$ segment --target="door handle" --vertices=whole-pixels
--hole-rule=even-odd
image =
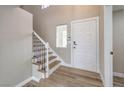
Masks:
[[[73,44],[76,45],[77,45],[75,40],[74,42],[73,40]]]
[[[74,47],[72,48],[76,49],[76,44],[77,46],[76,41],[73,41],[73,43]]]
[[[110,54],[113,55],[113,51],[111,51]]]

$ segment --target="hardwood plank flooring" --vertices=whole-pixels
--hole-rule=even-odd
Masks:
[[[25,88],[27,85],[27,87],[29,86],[30,88],[30,84],[34,84],[33,88],[36,84],[36,87],[99,87],[103,86],[102,82],[100,78],[99,74],[96,73],[83,70],[79,70],[79,69],[72,68],[61,66],[47,79],[41,80],[39,81],[41,82],[37,83],[33,81],[32,81],[25,85]]]
[[[119,77],[115,76],[114,77],[113,81],[114,79],[114,84],[113,82],[114,86],[115,87],[124,87],[124,78]]]

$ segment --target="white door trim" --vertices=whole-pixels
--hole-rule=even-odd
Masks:
[[[73,66],[74,61],[73,60],[73,37],[72,24],[75,23],[85,21],[96,20],[97,22],[97,73],[99,73],[99,17],[97,16],[98,17],[94,17],[85,19],[75,20],[71,22],[71,65]]]
[[[112,47],[113,43],[112,45],[113,41],[113,32],[112,27],[113,29],[112,24],[112,6],[111,5],[107,5],[105,6],[104,7],[104,86],[108,87],[112,87],[113,85],[113,55],[110,54],[111,51],[113,51],[113,45]]]

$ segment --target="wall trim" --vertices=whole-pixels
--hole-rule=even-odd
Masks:
[[[30,77],[28,78],[15,86],[16,87],[20,87],[24,86],[24,85],[32,80],[32,77]]]
[[[113,43],[112,45],[113,41],[112,42],[113,38],[112,35],[113,37],[113,32],[112,27],[113,29],[112,24],[113,24],[112,21],[112,5],[105,5],[104,8],[104,40],[103,38],[104,42],[104,78],[105,82],[103,83],[105,83],[105,87],[113,87],[113,55],[110,54],[111,51],[113,51],[113,45],[112,47]]]
[[[117,76],[123,78],[124,78],[124,73],[121,73],[115,72],[114,71],[113,76]]]
[[[73,66],[75,65],[64,63],[62,61],[61,65],[64,66],[73,68],[83,70],[84,70],[86,69],[82,69],[78,67]],[[93,73],[98,73],[99,75],[99,72],[95,72]],[[92,72],[94,71],[90,71],[88,72]],[[86,71],[88,71],[87,69]]]
[[[73,65],[62,62],[61,65],[63,66],[75,68]]]
[[[35,82],[39,82],[41,80],[37,78],[33,76],[32,75],[32,80],[37,81]]]
[[[34,77],[30,77],[20,83],[15,86],[16,87],[22,87],[23,86],[32,80],[36,81],[37,82],[41,81],[37,78],[33,76]]]

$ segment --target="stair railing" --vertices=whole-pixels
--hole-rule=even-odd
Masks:
[[[48,78],[49,76],[49,54],[48,56],[49,48],[49,43],[44,41],[34,30],[33,33],[38,39],[42,44],[41,47],[41,51],[42,49],[41,53],[41,57],[39,58],[43,59],[40,61],[42,61],[40,65],[41,67],[38,68],[44,72],[44,78]],[[37,63],[37,62],[36,61],[36,63]]]
[[[49,76],[49,55],[48,54],[49,50],[48,52],[49,48],[49,43],[47,41],[46,46],[46,69],[47,73],[46,74],[46,78],[50,77]]]

